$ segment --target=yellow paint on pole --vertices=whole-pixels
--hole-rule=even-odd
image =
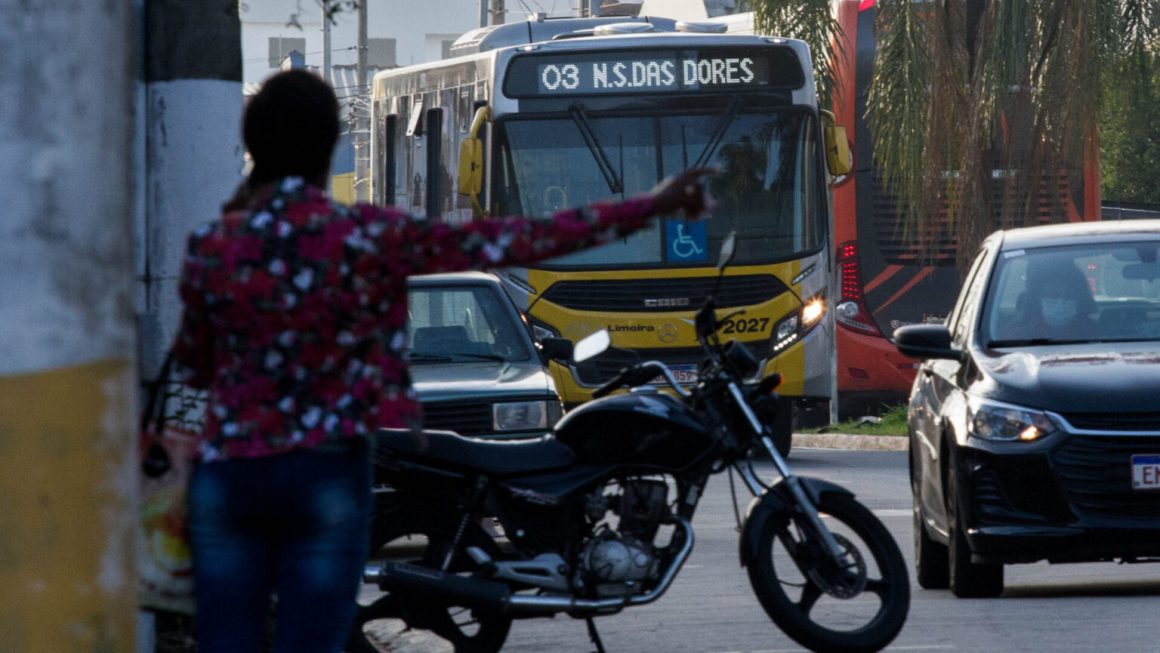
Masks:
[[[0,650],[24,653],[115,653],[135,651],[136,587],[133,529],[136,525],[133,416],[134,366],[130,360],[110,360],[29,374],[0,377],[0,589]]]

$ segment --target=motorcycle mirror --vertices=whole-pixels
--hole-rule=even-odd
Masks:
[[[610,348],[611,344],[611,338],[609,332],[605,329],[601,329],[578,341],[573,348],[573,360],[576,362],[582,362],[598,355]]]
[[[730,263],[736,252],[736,239],[735,232],[731,231],[723,241],[719,251],[717,266],[718,271],[724,270]]]

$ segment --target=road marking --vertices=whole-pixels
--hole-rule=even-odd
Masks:
[[[912,509],[908,508],[906,509],[880,509],[871,511],[880,518],[885,517],[910,517],[913,513]]]
[[[945,650],[955,649],[956,646],[949,644],[933,644],[924,645],[889,646],[883,650],[890,651],[922,651]],[[790,649],[773,649],[742,651],[735,651],[715,652],[718,653],[808,653],[806,649],[798,648]]]

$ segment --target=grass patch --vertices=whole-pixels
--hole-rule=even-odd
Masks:
[[[862,418],[857,420],[850,420],[803,431],[809,433],[834,433],[903,436],[907,435],[907,409],[905,405],[890,407],[877,417],[877,421]]]

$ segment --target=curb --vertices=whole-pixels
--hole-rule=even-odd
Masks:
[[[907,451],[909,438],[900,436],[846,434],[832,433],[793,433],[792,448],[813,448],[873,451]]]

